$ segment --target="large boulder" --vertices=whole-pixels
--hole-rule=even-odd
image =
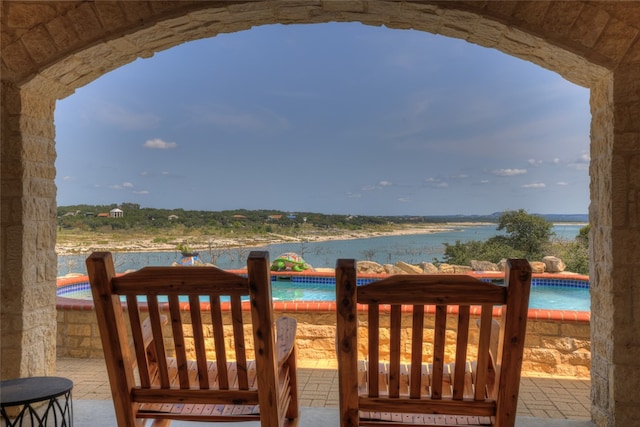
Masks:
[[[422,274],[423,272],[422,268],[419,267],[402,261],[398,261],[395,265],[395,267],[399,269],[408,274]]]
[[[456,274],[466,274],[472,271],[472,270],[470,266],[458,265],[452,265],[453,269],[453,272]]]
[[[438,266],[438,272],[444,274],[454,274],[454,266],[450,264],[444,263],[443,263]]]
[[[383,266],[375,262],[371,261],[357,261],[357,271],[358,273],[381,274],[386,272]]]
[[[470,262],[471,270],[476,271],[499,271],[498,266],[497,264],[488,261],[484,261],[472,260]]]
[[[532,271],[532,273],[540,274],[545,272],[545,263],[540,261],[531,261],[530,264]]]
[[[425,274],[433,274],[438,273],[438,269],[433,263],[427,262],[420,262],[419,266]]]
[[[545,265],[545,271],[549,273],[559,273],[565,271],[566,267],[565,263],[559,258],[554,256],[546,256],[542,259]]]

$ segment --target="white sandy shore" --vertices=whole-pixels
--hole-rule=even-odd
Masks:
[[[198,244],[195,240],[192,246],[194,250],[203,250],[211,248],[218,249],[224,249],[238,247],[252,247],[291,242],[316,242],[336,240],[346,240],[388,236],[426,234],[449,231],[456,227],[465,226],[469,227],[487,225],[487,223],[449,223],[445,224],[412,226],[401,226],[391,231],[348,231],[338,234],[301,234],[297,236],[288,236],[274,233],[249,237],[227,238],[217,238],[213,236],[207,237],[207,244]],[[176,250],[176,245],[172,243],[162,243],[154,242],[155,237],[141,238],[135,238],[127,241],[119,240],[106,241],[101,235],[95,242],[73,242],[57,243],[56,248],[57,255],[81,254],[90,253],[94,251],[139,252],[151,252],[172,251]]]

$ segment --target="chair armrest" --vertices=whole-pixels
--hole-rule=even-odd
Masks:
[[[276,320],[276,358],[279,368],[284,364],[291,354],[294,348],[296,335],[297,323],[297,319],[290,317],[281,317]]]

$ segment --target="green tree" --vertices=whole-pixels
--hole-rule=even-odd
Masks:
[[[497,230],[505,230],[507,234],[507,238],[511,247],[522,251],[526,254],[528,258],[537,258],[543,255],[543,248],[549,243],[550,237],[554,234],[552,231],[553,224],[540,216],[527,213],[524,209],[514,211],[507,211],[502,214],[499,219]]]
[[[462,265],[468,265],[471,260],[480,260],[497,262],[504,258],[524,258],[532,260],[541,258],[545,247],[549,245],[550,238],[553,234],[552,229],[553,224],[540,216],[529,214],[522,209],[517,211],[508,211],[502,214],[499,219],[497,230],[505,230],[506,235],[495,236],[485,241],[471,241],[464,243],[456,241],[455,246],[445,243],[444,262]]]

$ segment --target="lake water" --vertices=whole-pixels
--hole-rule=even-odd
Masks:
[[[403,261],[414,264],[443,259],[444,243],[455,244],[456,241],[484,240],[500,234],[495,224],[479,226],[452,226],[450,231],[426,234],[398,236],[390,236],[361,239],[314,242],[277,244],[259,247],[200,251],[200,258],[206,263],[212,262],[222,269],[235,269],[244,267],[250,250],[266,250],[270,252],[270,258],[274,259],[279,255],[286,252],[294,252],[302,256],[306,262],[315,267],[334,267],[337,258],[354,258],[359,260],[368,259],[382,264]],[[114,253],[114,261],[117,272],[136,270],[146,265],[166,266],[180,260],[180,254],[176,251],[168,252],[126,252]],[[58,256],[58,275],[62,276],[71,273],[86,274],[85,259],[89,254]],[[565,240],[573,240],[585,224],[562,224],[554,226],[553,230],[557,238]]]

